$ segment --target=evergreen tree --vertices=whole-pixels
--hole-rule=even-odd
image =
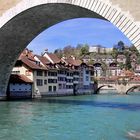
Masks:
[[[118,54],[118,51],[114,46],[111,54],[113,57],[114,58],[116,59]]]
[[[130,54],[127,54],[126,57],[125,69],[130,70],[132,68],[130,58]]]

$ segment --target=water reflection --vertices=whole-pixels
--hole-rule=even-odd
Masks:
[[[128,110],[135,111],[139,110],[140,112],[140,104],[138,103],[127,103],[111,102],[106,102],[96,101],[80,100],[72,99],[74,100],[70,99],[58,99],[60,98],[56,99],[50,98],[48,99],[43,99],[35,100],[35,102],[46,102],[52,104],[61,104],[76,105],[80,105],[89,106],[100,107],[104,107],[118,109],[124,109]]]

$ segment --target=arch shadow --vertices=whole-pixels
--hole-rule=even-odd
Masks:
[[[138,86],[134,86],[130,88],[126,91],[127,96],[128,95],[130,91],[136,89],[140,87],[140,85],[136,85]]]
[[[100,86],[100,87],[96,89],[94,93],[97,94],[99,94],[101,89],[102,89],[102,88],[107,86],[108,88],[111,87],[112,89],[112,87],[116,90],[117,90],[114,86],[108,85],[104,85]]]

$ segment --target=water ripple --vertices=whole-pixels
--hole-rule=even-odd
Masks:
[[[66,99],[68,100],[64,99],[65,100],[61,99],[43,99],[39,100],[35,100],[41,102],[46,102],[52,104],[50,103],[56,104],[54,103],[61,104],[76,105],[84,105],[88,106],[101,107],[113,108],[117,109],[121,109],[133,111],[140,111],[140,104],[138,103],[124,103],[114,102],[110,102],[94,101],[77,100],[73,99],[75,100],[69,99],[71,100]]]

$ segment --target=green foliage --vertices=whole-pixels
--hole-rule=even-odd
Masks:
[[[116,59],[118,54],[118,51],[114,46],[111,54],[114,59]]]
[[[129,51],[132,53],[134,53],[138,56],[140,56],[140,54],[137,48],[133,45],[129,48]]]
[[[130,58],[130,54],[128,53],[127,52],[126,57],[125,69],[130,70],[132,68]]]
[[[124,64],[120,63],[119,66],[122,70],[124,68],[129,70],[132,69],[130,56],[133,54],[136,54],[137,58],[137,64],[140,64],[140,54],[136,47],[133,45],[129,47],[126,47],[122,41],[119,41],[116,46],[115,44],[111,53],[107,53],[103,55],[106,55],[111,54],[115,60],[119,54],[125,55],[126,57],[126,63]],[[72,55],[77,58],[80,59],[82,59],[83,56],[88,55],[91,59],[98,53],[89,53],[89,45],[87,44],[79,44],[75,47],[74,47],[70,45],[67,46],[62,49],[57,49],[53,52],[60,58],[64,56],[68,57]],[[107,69],[106,63],[105,65],[103,61],[102,63],[102,67],[104,70]],[[93,61],[89,61],[89,64],[92,65],[93,65],[94,62]],[[102,53],[98,54],[101,55],[101,54]]]
[[[121,69],[125,68],[125,64],[121,63],[119,63],[119,65],[120,69]]]
[[[123,41],[119,41],[118,43],[118,47],[120,51],[124,51],[125,49],[125,47]]]
[[[84,56],[84,55],[88,54],[89,50],[89,46],[86,44],[82,46],[80,52],[80,56]]]
[[[140,55],[137,59],[137,64],[140,64]]]
[[[91,59],[88,63],[88,65],[93,65],[94,63],[93,59],[92,61]]]
[[[112,57],[116,59],[119,54],[125,55],[126,57],[126,63],[124,64],[120,63],[119,66],[122,70],[124,68],[129,70],[132,69],[130,56],[133,54],[136,54],[137,58],[138,61],[136,62],[140,64],[140,54],[138,50],[137,50],[135,46],[125,47],[124,43],[121,41],[119,41],[117,45],[114,45],[111,55],[114,56]]]

